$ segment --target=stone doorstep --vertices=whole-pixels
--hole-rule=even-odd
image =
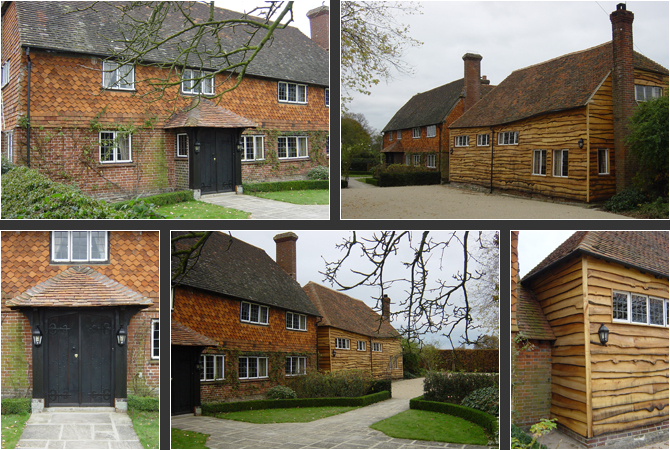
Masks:
[[[228,196],[234,196],[237,194],[233,191],[229,192],[220,193],[208,194],[201,194],[199,198],[202,199],[209,199],[224,198]]]
[[[95,412],[115,412],[115,407],[45,407],[42,412],[45,413],[70,412],[86,413]]]

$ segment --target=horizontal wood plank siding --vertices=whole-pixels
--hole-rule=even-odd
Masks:
[[[612,99],[612,81],[610,75],[605,80],[589,102],[589,123],[590,173],[590,196],[589,201],[595,201],[609,198],[616,193],[615,180],[614,147],[613,112]],[[598,149],[608,149],[609,163],[609,174],[599,174],[598,157]]]

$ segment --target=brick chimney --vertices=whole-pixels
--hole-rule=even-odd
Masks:
[[[631,181],[636,169],[627,159],[627,149],[625,141],[629,133],[628,128],[628,122],[633,113],[635,105],[635,96],[633,58],[633,41],[632,26],[634,14],[626,10],[626,5],[620,2],[610,16],[612,27],[613,66],[612,75],[612,90],[614,133],[614,142],[616,185],[616,193],[621,192]]]
[[[386,320],[390,322],[390,303],[391,301],[389,297],[385,294],[384,294],[381,300],[382,300],[382,317]]]
[[[296,262],[296,243],[298,236],[292,232],[287,232],[276,235],[273,239],[276,243],[276,262],[281,268],[295,280],[297,279]]]
[[[310,21],[310,25],[311,39],[316,43],[327,51],[329,51],[329,6],[321,6],[309,11],[307,15]]]
[[[485,75],[481,77],[481,84],[484,85],[490,85],[490,80],[487,79],[487,75],[486,77]]]
[[[480,93],[481,89],[481,82],[480,78],[481,72],[481,62],[482,56],[478,54],[467,53],[463,56],[464,64],[464,88],[465,98],[464,111],[466,111],[476,103],[481,97]]]

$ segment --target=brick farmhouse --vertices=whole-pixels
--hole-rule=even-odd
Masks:
[[[217,60],[190,55],[186,66],[172,71],[165,66],[178,59],[180,50],[177,44],[165,44],[134,66],[114,63],[112,46],[122,42],[120,14],[113,3],[99,2],[87,10],[85,2],[2,2],[2,154],[16,164],[27,164],[57,181],[75,182],[84,192],[99,197],[124,196],[174,190],[191,189],[203,193],[232,191],[244,182],[298,178],[317,165],[328,165],[329,94],[328,7],[320,7],[309,12],[314,41],[293,27],[280,28],[248,67],[244,81],[234,90],[215,98],[235,82],[225,73],[210,75],[219,68]],[[247,30],[221,31],[223,50],[236,49],[244,42]],[[187,5],[195,20],[208,20],[210,5],[195,1]],[[161,30],[178,30],[184,27],[184,18],[172,11],[166,18]],[[217,20],[238,19],[243,14],[215,7],[214,16]],[[151,82],[161,77],[171,83],[162,96],[157,96]],[[206,33],[201,44],[210,51],[216,43]],[[138,9],[139,16],[150,14],[151,8]]]
[[[159,232],[148,231],[2,231],[2,397],[32,397],[32,412],[55,406],[113,406],[124,409],[128,395],[159,395]]]

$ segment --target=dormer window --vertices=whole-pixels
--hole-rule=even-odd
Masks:
[[[184,69],[182,73],[182,78],[181,89],[183,94],[197,94],[214,95],[214,73],[189,69]]]
[[[302,84],[298,84],[285,82],[278,82],[278,101],[281,102],[307,104],[306,95],[306,90],[307,86]]]
[[[120,65],[118,63],[111,61],[103,61],[103,79],[102,84],[105,89],[128,90],[134,90],[134,66],[130,64]]]
[[[51,263],[109,263],[109,244],[107,231],[53,231],[51,238]]]

